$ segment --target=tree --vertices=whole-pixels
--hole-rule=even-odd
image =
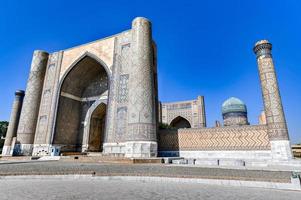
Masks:
[[[0,137],[3,137],[1,136],[5,137],[7,130],[8,126],[8,122],[6,121],[0,121]]]
[[[168,124],[164,123],[159,123],[159,129],[176,129],[176,128]]]
[[[4,144],[4,139],[1,138],[3,138],[7,135],[6,134],[8,126],[8,122],[6,121],[0,121],[0,150],[2,153],[2,149]]]

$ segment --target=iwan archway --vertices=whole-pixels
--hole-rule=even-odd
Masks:
[[[99,99],[94,102],[94,103],[88,110],[85,119],[86,125],[85,123],[84,129],[82,147],[82,152],[102,152],[103,148],[103,145],[105,137],[105,126],[107,113],[106,112],[107,108],[106,99]]]
[[[191,125],[189,121],[183,117],[179,116],[175,118],[171,121],[170,126],[171,126],[178,129],[181,128],[191,128]]]
[[[133,21],[130,29],[108,37],[67,49],[51,53],[38,50],[34,52],[31,69],[22,108],[13,120],[15,122],[14,129],[6,143],[5,152],[11,153],[10,149],[14,149],[17,155],[30,155],[41,156],[59,153],[59,149],[63,152],[99,151],[103,148],[103,154],[130,157],[153,157],[157,155],[157,131],[158,113],[156,112],[158,107],[157,66],[156,46],[152,38],[151,21],[142,17],[137,17]],[[99,99],[103,100],[103,104],[95,107],[96,111],[90,108]],[[98,118],[106,123],[99,127],[92,122]],[[105,133],[99,133],[98,130],[105,129]],[[104,136],[95,140],[93,136],[98,137]],[[16,141],[11,139],[16,135]],[[91,116],[87,116],[89,109]],[[91,135],[92,130],[96,132]]]
[[[55,131],[54,129],[53,145],[60,146],[62,152],[100,151],[102,150],[102,143],[104,142],[106,114],[109,84],[109,74],[106,66],[92,55],[86,54],[71,66],[69,70],[62,79],[59,92],[56,122]]]

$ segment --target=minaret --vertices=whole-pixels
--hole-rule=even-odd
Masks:
[[[290,144],[287,126],[284,113],[280,94],[276,75],[271,52],[272,48],[272,44],[265,40],[261,40],[256,43],[254,49],[253,49],[257,57],[257,60],[260,78],[264,108],[266,116],[269,140],[270,140],[272,158],[274,161],[279,160],[288,160],[292,158],[292,154]]]
[[[12,147],[12,143],[13,137],[16,137],[18,125],[23,101],[24,95],[24,91],[22,90],[17,90],[15,93],[15,97],[12,108],[11,113],[8,129],[6,135],[4,144],[2,152],[2,156],[12,156],[13,151]]]
[[[27,83],[24,100],[21,112],[17,134],[17,139],[14,152],[18,155],[31,155],[33,146],[34,137],[36,126],[42,92],[45,73],[49,54],[47,52],[36,50],[33,55],[29,77]]]
[[[151,157],[157,155],[156,120],[156,109],[155,96],[156,94],[154,80],[154,63],[152,41],[151,23],[147,18],[137,17],[132,21],[132,31],[131,54],[132,64],[130,69],[129,84],[129,90],[128,135],[128,139],[126,143],[126,157]]]

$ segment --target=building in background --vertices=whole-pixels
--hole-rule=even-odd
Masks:
[[[197,158],[199,164],[209,165],[217,165],[223,159],[239,160],[238,165],[251,165],[260,163],[266,166],[268,162],[292,164],[292,155],[286,121],[284,113],[276,75],[271,52],[273,46],[266,40],[261,40],[256,43],[253,50],[256,55],[262,92],[264,111],[261,115],[259,124],[250,125],[248,121],[247,111],[247,107],[240,99],[233,97],[227,99],[222,106],[223,127],[220,122],[216,122],[215,127],[203,128],[193,128],[162,130],[159,131],[159,155],[166,156],[179,156],[187,158]],[[183,118],[184,114],[192,117],[191,111],[186,110],[180,115],[181,109],[173,109],[180,108],[178,102],[165,104],[164,112],[162,103],[162,121],[172,126],[174,120],[178,115]],[[206,118],[204,111],[204,119]],[[203,104],[203,111],[205,109]]]
[[[243,101],[240,100],[240,99],[233,97],[232,97],[228,99],[222,104],[222,113],[224,124],[224,126],[234,126],[249,125],[247,114],[247,108]]]
[[[266,118],[265,112],[263,111],[262,111],[259,116],[258,118],[259,124],[263,124],[262,125],[267,123]]]
[[[296,145],[292,145],[292,150],[294,157],[296,157],[301,158],[301,144],[294,144]]]
[[[204,97],[202,96],[197,96],[199,97],[195,100],[182,101],[166,103],[160,103],[160,109],[159,107],[160,113],[159,122],[170,125],[171,127],[180,128],[201,128],[206,127],[206,121],[205,108]]]

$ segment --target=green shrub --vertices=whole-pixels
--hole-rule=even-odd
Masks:
[[[0,121],[0,153],[2,153],[2,149],[4,144],[4,139],[1,138],[5,138],[8,126],[8,122],[6,121]]]
[[[165,123],[159,123],[159,129],[176,129],[176,128]]]

